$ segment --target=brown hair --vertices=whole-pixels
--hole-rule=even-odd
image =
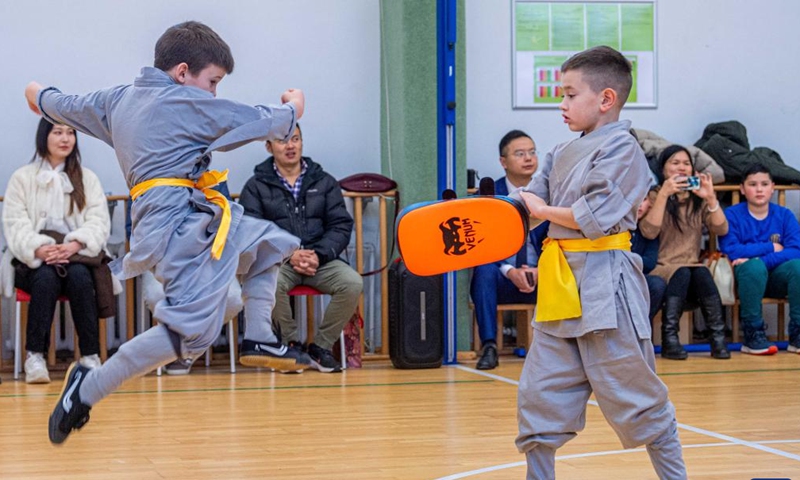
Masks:
[[[620,106],[624,105],[628,98],[632,85],[632,70],[631,63],[619,52],[608,46],[597,46],[575,54],[562,64],[561,71],[577,70],[583,72],[583,79],[594,92],[598,93],[607,88],[613,89],[621,101]]]
[[[221,37],[209,27],[199,22],[193,21],[188,21],[173,26],[167,29],[158,40],[155,47],[154,67],[167,71],[181,63],[187,63],[191,74],[196,75],[211,64],[221,67],[229,74],[234,70],[234,60],[229,47]]]

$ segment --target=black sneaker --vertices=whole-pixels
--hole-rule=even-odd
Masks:
[[[190,358],[179,358],[174,361],[168,364],[164,368],[166,374],[171,375],[188,375],[195,360]]]
[[[741,352],[753,355],[774,355],[778,350],[776,346],[768,340],[765,331],[765,325],[755,328],[744,328],[744,341],[741,347]]]
[[[79,394],[80,387],[90,369],[74,361],[67,372],[60,397],[49,419],[49,437],[52,444],[62,444],[73,430],[81,429],[88,421],[91,408],[81,402]]]
[[[288,345],[288,349],[297,351],[299,353],[306,353],[306,345],[300,342],[290,341]],[[303,369],[295,369],[291,370],[277,370],[283,374],[298,374],[303,373]]]
[[[794,337],[790,337],[789,343],[787,347],[787,351],[791,353],[793,353],[800,354],[800,335],[798,335]]]
[[[302,370],[311,366],[312,362],[307,353],[295,349],[291,349],[280,343],[262,343],[245,339],[242,343],[240,359],[240,363],[246,366],[271,368],[278,371],[285,370]]]
[[[311,359],[311,365],[319,371],[324,373],[341,372],[341,366],[335,358],[330,350],[325,349],[313,343],[308,345],[308,353]]]

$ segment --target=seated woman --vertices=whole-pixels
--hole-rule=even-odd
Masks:
[[[719,360],[731,358],[724,339],[725,322],[719,293],[709,270],[699,261],[703,224],[715,235],[725,235],[728,229],[727,221],[713,190],[713,181],[709,175],[696,173],[689,153],[683,146],[673,145],[664,150],[659,158],[660,172],[656,172],[662,184],[658,190],[650,192],[651,208],[639,223],[639,229],[644,238],[659,239],[659,248],[657,265],[649,274],[660,276],[667,282],[662,313],[662,358],[682,360],[688,357],[679,340],[679,322],[686,300],[694,300],[699,304],[711,334],[710,339],[711,355]],[[688,176],[699,176],[699,187],[693,189]]]
[[[4,197],[3,214],[3,229],[8,245],[3,261],[14,264],[14,268],[4,268],[3,289],[10,294],[12,284],[30,294],[26,340],[27,355],[24,366],[27,383],[49,383],[50,379],[44,355],[49,347],[50,330],[59,295],[67,296],[78,336],[83,365],[92,368],[100,365],[99,350],[98,308],[92,269],[85,264],[69,262],[74,253],[94,258],[102,252],[110,234],[110,220],[107,200],[98,177],[91,171],[81,166],[76,131],[70,127],[52,124],[42,118],[36,136],[36,152],[31,163],[16,170],[11,177]],[[56,241],[62,234],[63,243]]]

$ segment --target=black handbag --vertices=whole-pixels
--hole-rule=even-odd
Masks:
[[[394,217],[393,224],[396,222],[399,210],[400,200],[400,194],[397,183],[392,179],[377,173],[357,173],[344,178],[339,181],[340,188],[346,191],[360,193],[385,193],[391,191],[395,191],[394,196]],[[393,235],[392,240],[392,244],[388,258],[389,263],[381,268],[367,272],[361,273],[362,276],[370,276],[381,272],[387,268],[391,263],[395,248],[395,236]]]

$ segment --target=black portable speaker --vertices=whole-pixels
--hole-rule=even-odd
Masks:
[[[391,362],[398,369],[437,368],[441,366],[443,359],[443,342],[444,324],[443,301],[443,275],[421,277],[408,272],[403,261],[399,260],[392,264],[389,273],[389,348]]]

